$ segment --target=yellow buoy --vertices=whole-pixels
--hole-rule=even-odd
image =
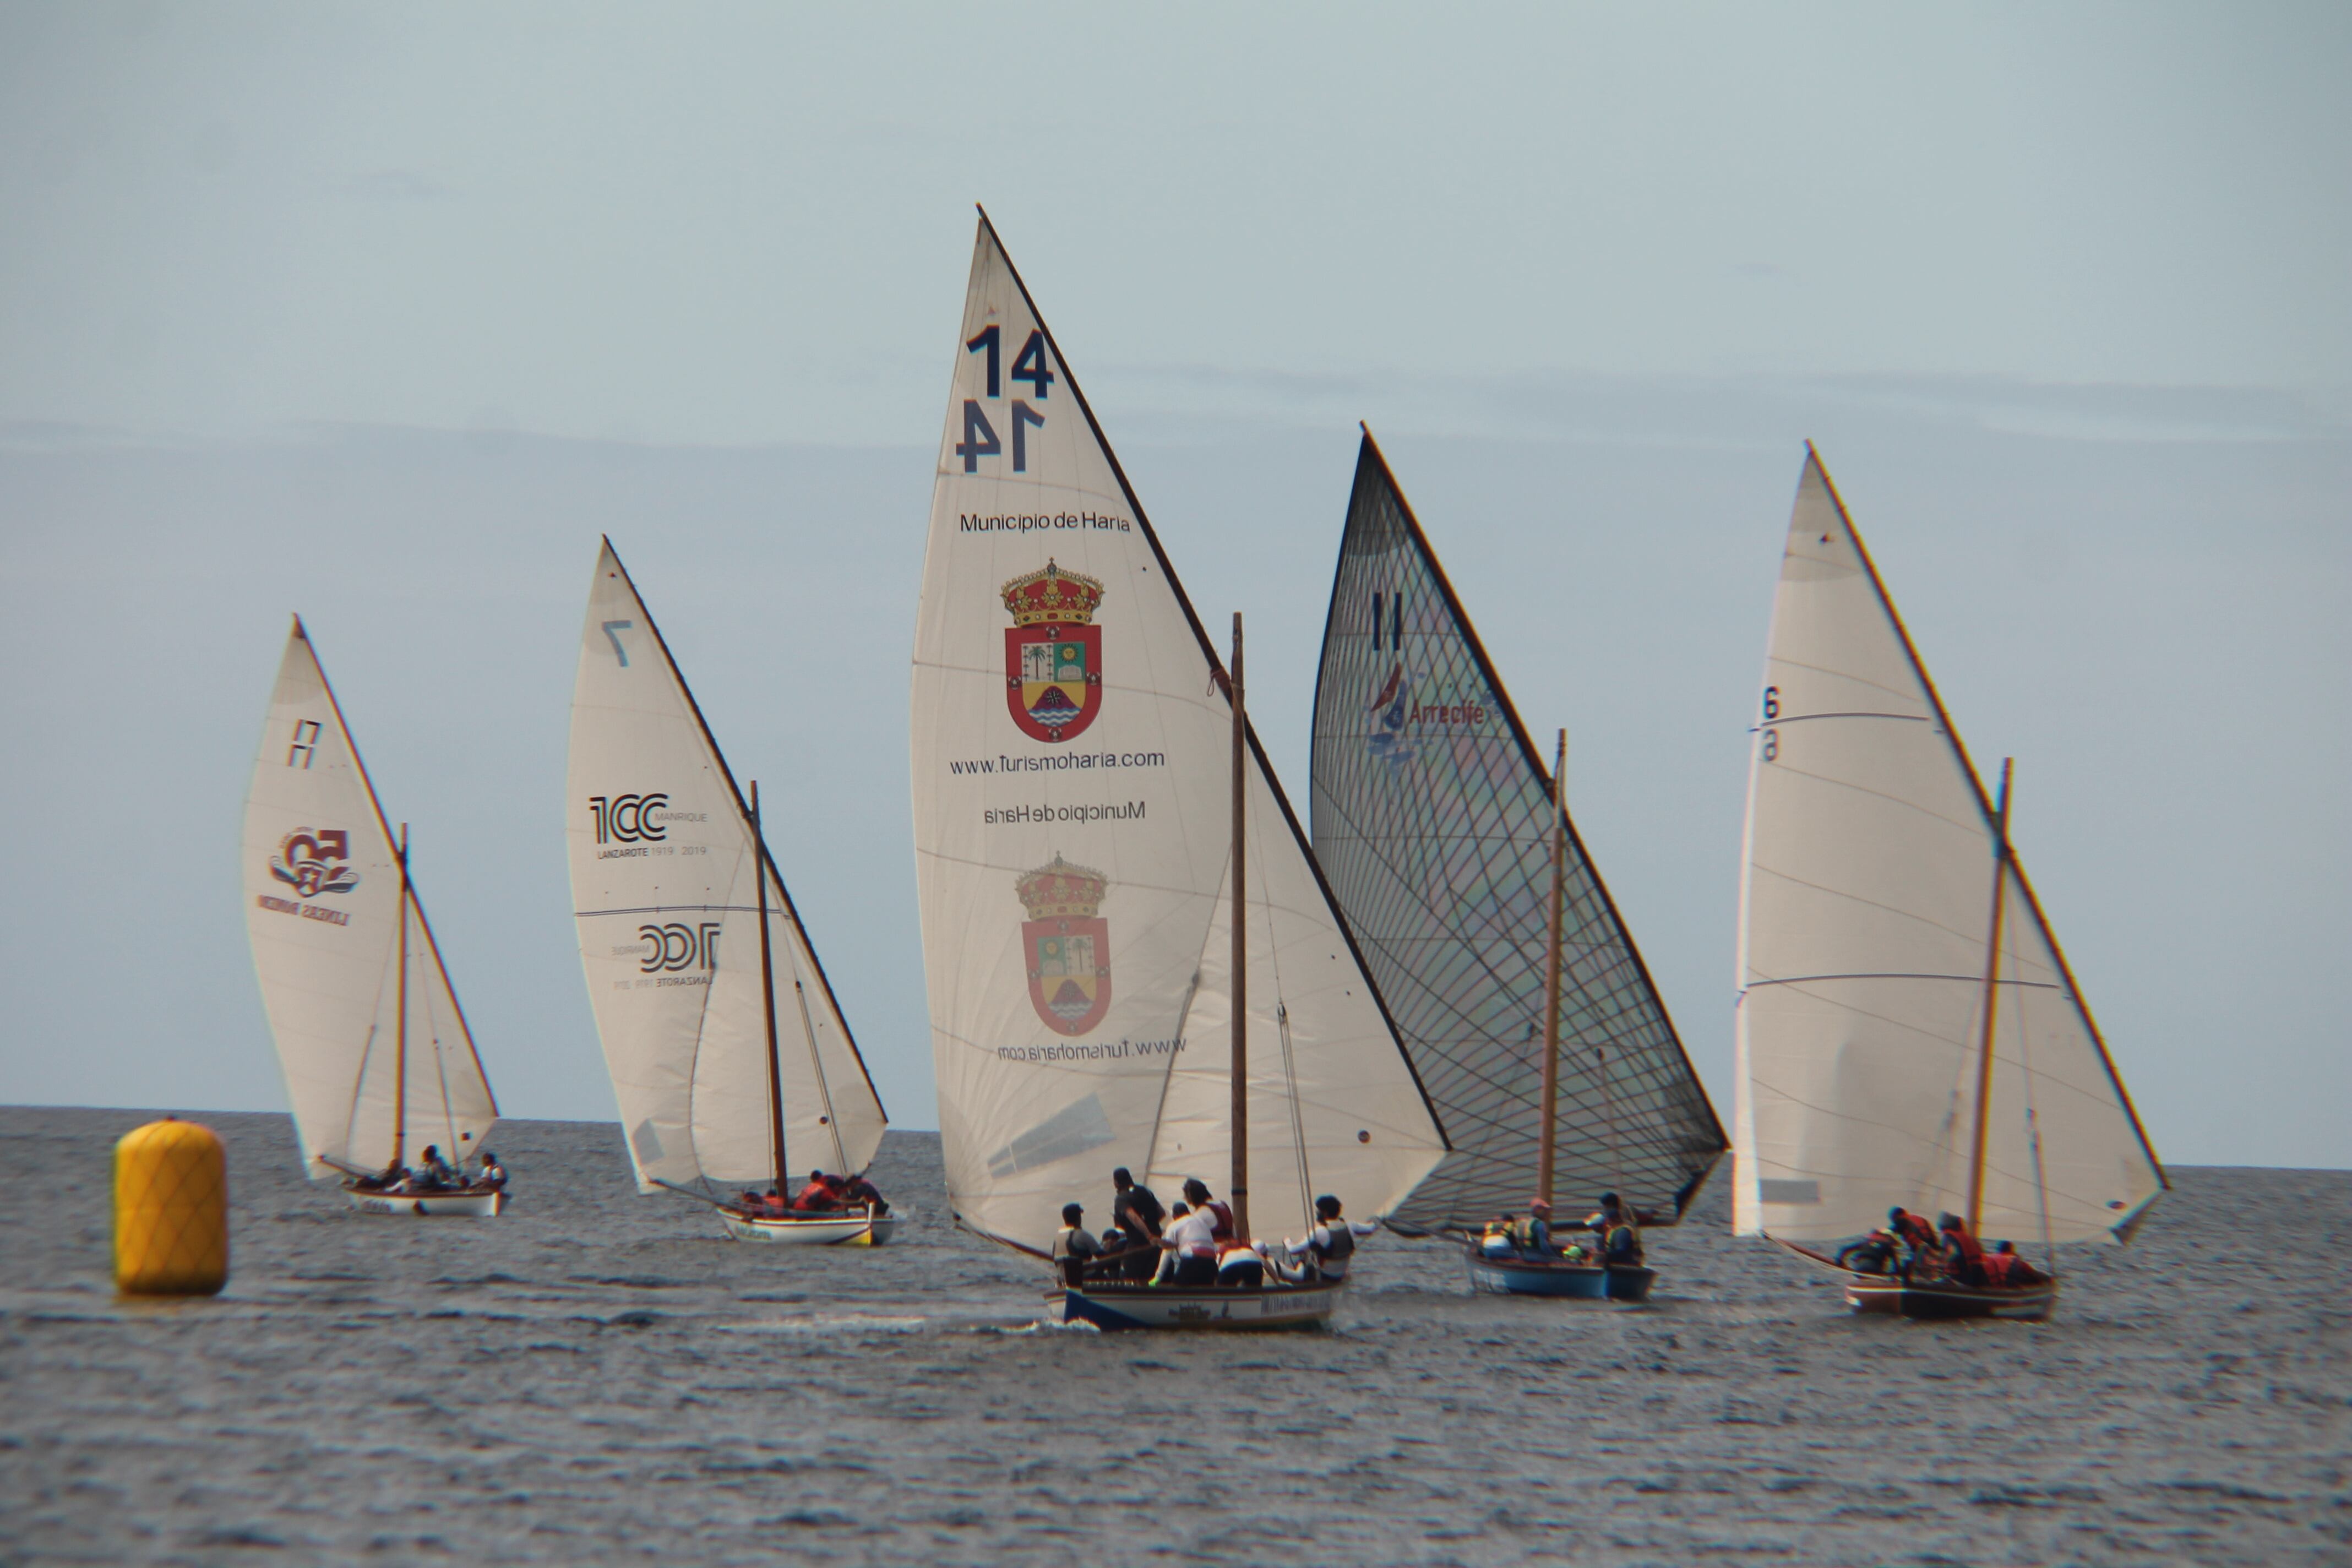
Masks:
[[[151,1295],[209,1295],[221,1290],[228,1276],[227,1184],[224,1144],[208,1127],[168,1119],[137,1128],[118,1141],[115,1163],[115,1270],[118,1288],[123,1293]]]

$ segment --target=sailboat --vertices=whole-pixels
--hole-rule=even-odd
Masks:
[[[1237,677],[1219,657],[1055,342],[983,212],[979,225],[938,468],[914,656],[911,761],[919,884],[947,1187],[961,1226],[1044,1259],[1066,1202],[1102,1191],[1114,1166],[1172,1188],[1188,1177],[1225,1180],[1237,1237],[1314,1225],[1313,1200],[1329,1194],[1356,1219],[1389,1215],[1444,1155],[1445,1138],[1245,715]],[[1198,1289],[1085,1280],[1047,1296],[1060,1320],[1107,1328],[1300,1328],[1327,1321],[1340,1291],[1331,1283]]]
[[[865,1172],[887,1121],[830,984],[763,839],[755,783],[747,801],[653,618],[608,540],[601,544],[582,634],[568,757],[567,836],[576,924],[586,982],[640,1192],[673,1191],[709,1205],[736,1240],[873,1246],[888,1240],[898,1222],[871,1205],[824,1215],[784,1214],[759,1200],[765,1189],[788,1198],[793,1168],[803,1164],[845,1177]]]
[[[504,1207],[504,1181],[468,1180],[424,1193],[390,1179],[432,1147],[461,1173],[481,1150],[499,1111],[410,873],[407,827],[393,832],[299,616],[288,636],[247,799],[243,838],[245,907],[256,968],[310,1177],[341,1182],[351,1207],[375,1214],[488,1218]]]
[[[1474,1288],[1492,1292],[1639,1299],[1648,1293],[1651,1269],[1484,1256],[1474,1239],[1487,1221],[1566,1190],[1588,1201],[1613,1190],[1643,1224],[1673,1225],[1684,1215],[1727,1142],[1639,952],[1566,810],[1563,731],[1558,763],[1549,769],[1370,430],[1362,438],[1328,618],[1317,691],[1310,803],[1315,848],[1454,1148],[1397,1213],[1397,1226],[1471,1237],[1467,1265]]]
[[[1741,895],[1735,1225],[1840,1270],[1853,1310],[1918,1316],[2044,1318],[2058,1300],[2055,1258],[2029,1283],[1996,1289],[1927,1268],[1876,1274],[1843,1267],[1818,1247],[1870,1232],[1894,1207],[1961,1216],[1969,1234],[2054,1242],[2132,1235],[2168,1183],[2009,836],[2009,768],[1998,799],[1986,790],[1845,507],[1809,444],[1786,545],[1753,741]]]

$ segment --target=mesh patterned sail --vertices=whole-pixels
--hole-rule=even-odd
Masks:
[[[477,1152],[497,1121],[497,1106],[415,889],[404,900],[396,844],[305,630],[297,618],[286,646],[247,805],[243,852],[246,912],[256,966],[310,1175],[316,1180],[415,1162],[429,1143],[454,1160]],[[404,1048],[401,925],[407,923]]]
[[[1013,1245],[1043,1249],[1072,1198],[1099,1206],[1116,1165],[1166,1184],[1196,1174],[1222,1193],[1229,1163],[1231,728],[1221,664],[1032,301],[983,216],[975,248],[938,471],[915,649],[912,707],[913,795],[920,904],[948,1189],[961,1224]],[[1358,1217],[1389,1213],[1444,1154],[1444,1138],[1312,863],[1303,837],[1254,742],[1247,775],[1248,1115],[1252,1221],[1262,1234],[1299,1226],[1314,1192],[1335,1193]]]
[[[1974,1152],[1997,841],[1992,806],[1849,518],[1809,448],[1784,555],[1752,757],[1742,893],[1735,1222],[1740,1231],[1816,1242],[1857,1235],[1881,1223],[1891,1205],[1926,1213],[1965,1212]],[[2005,874],[1981,1218],[1984,1235],[2021,1239],[2126,1236],[2166,1183],[2014,852]]]
[[[758,856],[744,799],[652,618],[608,542],[601,547],[583,629],[569,746],[567,832],[576,924],[593,1011],[641,1191],[667,1184],[763,1188],[777,1178],[759,924]],[[772,861],[765,867],[785,1171],[863,1172],[877,1149],[887,1120],[844,1018]]]
[[[1525,1206],[1538,1184],[1554,814],[1552,779],[1369,432],[1361,446],[1326,632],[1315,710],[1311,810],[1315,849],[1448,1131],[1454,1151],[1398,1213],[1401,1225],[1465,1228]],[[1667,1222],[1677,1217],[1725,1147],[1723,1131],[1621,918],[1571,826],[1567,847],[1554,1189],[1566,1199],[1590,1201],[1610,1189]]]

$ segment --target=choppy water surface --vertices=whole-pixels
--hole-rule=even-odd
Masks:
[[[877,1174],[913,1220],[898,1245],[866,1252],[735,1245],[684,1200],[636,1196],[614,1127],[509,1121],[496,1141],[518,1174],[518,1206],[487,1224],[357,1216],[299,1180],[285,1117],[210,1116],[230,1144],[236,1275],[220,1300],[155,1305],[118,1301],[108,1279],[110,1147],[142,1113],[0,1110],[0,1562],[971,1563],[1125,1561],[1486,1563],[1541,1558],[1613,1563],[2352,1563],[2352,1387],[2344,1295],[2352,1283],[2352,1173],[2185,1170],[2136,1247],[2083,1249],[2052,1324],[1915,1325],[1853,1319],[1805,1267],[1725,1234],[1719,1190],[1694,1225],[1654,1237],[1662,1298],[1645,1310],[1471,1297],[1450,1249],[1384,1237],[1367,1247],[1339,1328],[1327,1335],[1191,1339],[1043,1329],[1036,1267],[947,1229],[935,1135],[891,1133]]]

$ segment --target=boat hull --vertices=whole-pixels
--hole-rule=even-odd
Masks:
[[[1327,1327],[1338,1304],[1345,1282],[1254,1289],[1177,1289],[1164,1286],[1105,1284],[1059,1289],[1047,1297],[1063,1324],[1090,1323],[1104,1331],[1150,1330],[1190,1331],[1272,1331],[1313,1330]]]
[[[2024,1287],[1996,1288],[1966,1286],[1956,1281],[1912,1282],[1898,1278],[1850,1275],[1844,1287],[1848,1305],[1854,1312],[1920,1319],[1999,1319],[2037,1321],[2048,1318],[2056,1304],[2058,1287],[2055,1279]]]
[[[1493,1259],[1472,1248],[1465,1251],[1472,1289],[1478,1293],[1535,1296],[1565,1299],[1640,1302],[1647,1300],[1655,1272],[1646,1268],[1543,1262],[1523,1259]]]
[[[485,1218],[497,1216],[505,1205],[505,1191],[392,1194],[345,1188],[345,1195],[350,1208],[366,1214],[430,1217]]]
[[[737,1240],[779,1245],[827,1246],[879,1246],[887,1242],[896,1230],[895,1217],[862,1215],[778,1217],[751,1216],[722,1209],[719,1215],[729,1236]]]

